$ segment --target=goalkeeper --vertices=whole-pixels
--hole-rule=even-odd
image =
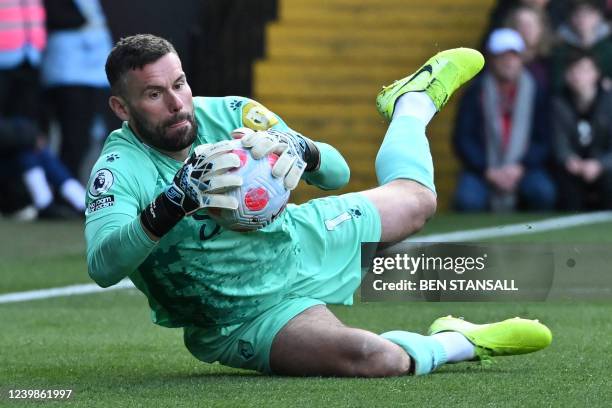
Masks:
[[[539,350],[550,344],[551,332],[539,322],[517,318],[487,325],[475,325],[449,316],[434,321],[427,336],[400,330],[379,334],[343,325],[324,305],[352,303],[353,294],[360,282],[360,242],[398,242],[421,228],[436,208],[433,166],[425,133],[427,123],[460,85],[476,74],[485,62],[478,52],[467,49],[446,50],[429,60],[417,73],[382,89],[377,99],[378,111],[391,123],[375,162],[380,186],[367,191],[314,200],[300,206],[291,205],[269,226],[247,234],[223,229],[207,216],[206,208],[236,208],[237,202],[225,192],[242,184],[240,178],[226,172],[240,163],[225,141],[238,136],[255,157],[273,151],[282,154],[272,170],[275,176],[282,177],[288,190],[294,188],[300,179],[329,191],[347,184],[350,170],[341,155],[329,145],[312,141],[289,129],[281,119],[253,100],[237,97],[193,97],[178,56],[169,41],[150,35],[138,35],[121,39],[107,58],[106,69],[112,92],[109,104],[124,126],[110,134],[89,181],[85,231],[89,274],[102,287],[112,286],[127,276],[147,297],[155,324],[183,328],[185,345],[194,356],[203,361],[283,375],[384,376],[430,373],[442,364]]]

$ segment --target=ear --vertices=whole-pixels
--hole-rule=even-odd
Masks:
[[[109,99],[109,105],[111,109],[120,120],[124,121],[128,121],[130,118],[129,108],[128,108],[127,104],[121,97],[112,95]]]

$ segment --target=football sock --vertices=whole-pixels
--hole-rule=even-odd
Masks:
[[[414,375],[423,375],[432,372],[447,361],[446,352],[441,343],[435,340],[430,336],[425,336],[415,333],[403,331],[392,331],[381,334],[382,337],[402,347],[411,358],[414,363]]]
[[[85,190],[77,180],[73,179],[68,179],[62,184],[60,188],[60,192],[63,198],[74,208],[79,211],[85,211]]]
[[[430,97],[424,92],[408,92],[400,97],[396,102],[393,113],[393,119],[394,119],[400,116],[411,116],[417,118],[426,125],[429,123],[437,111],[436,107]]]
[[[36,208],[41,209],[45,208],[52,203],[53,199],[52,193],[42,168],[37,166],[28,170],[23,173],[23,180],[26,187]]]
[[[469,361],[474,359],[476,355],[475,352],[475,347],[465,336],[457,332],[449,331],[447,332],[442,332],[432,335],[431,338],[440,343],[444,349],[446,354],[448,363],[454,363],[464,361]]]
[[[377,176],[380,186],[396,179],[408,179],[413,180],[425,186],[435,193],[433,160],[431,155],[427,138],[425,134],[425,122],[417,117],[400,115],[394,118],[388,128],[382,144],[377,155],[375,164]]]

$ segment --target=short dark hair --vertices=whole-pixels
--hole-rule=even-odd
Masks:
[[[603,10],[601,6],[598,1],[592,0],[573,0],[569,6],[569,14],[573,14],[578,10],[583,8],[587,8],[600,13],[603,14]]]
[[[568,53],[565,59],[565,69],[566,71],[575,64],[583,59],[587,59],[591,60],[598,71],[602,71],[600,69],[599,63],[595,55],[591,51],[577,48],[572,48]]]
[[[122,80],[124,76],[129,70],[140,69],[145,65],[154,62],[169,53],[177,54],[172,44],[165,39],[151,34],[138,34],[120,39],[111,51],[106,62],[105,69],[108,81],[111,87],[111,91],[115,95],[121,94],[122,88]]]

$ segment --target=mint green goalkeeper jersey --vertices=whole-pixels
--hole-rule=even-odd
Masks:
[[[127,276],[147,296],[154,323],[170,327],[197,326],[201,327],[238,324],[250,319],[277,304],[286,296],[299,267],[297,254],[300,248],[291,216],[291,205],[268,227],[254,232],[240,233],[224,229],[218,225],[203,212],[184,218],[168,233],[157,242],[152,241],[143,230],[139,218],[140,212],[171,184],[175,174],[183,164],[142,143],[125,122],[122,128],[111,133],[93,170],[88,186],[85,234],[89,275],[101,286],[111,286]],[[194,105],[198,131],[194,146],[229,139],[231,130],[244,126],[259,130],[270,128],[290,130],[282,120],[255,101],[239,97],[195,97]],[[316,143],[322,153],[320,170],[304,175],[306,181],[325,189],[339,188],[348,181],[348,167],[340,154],[328,144]]]

